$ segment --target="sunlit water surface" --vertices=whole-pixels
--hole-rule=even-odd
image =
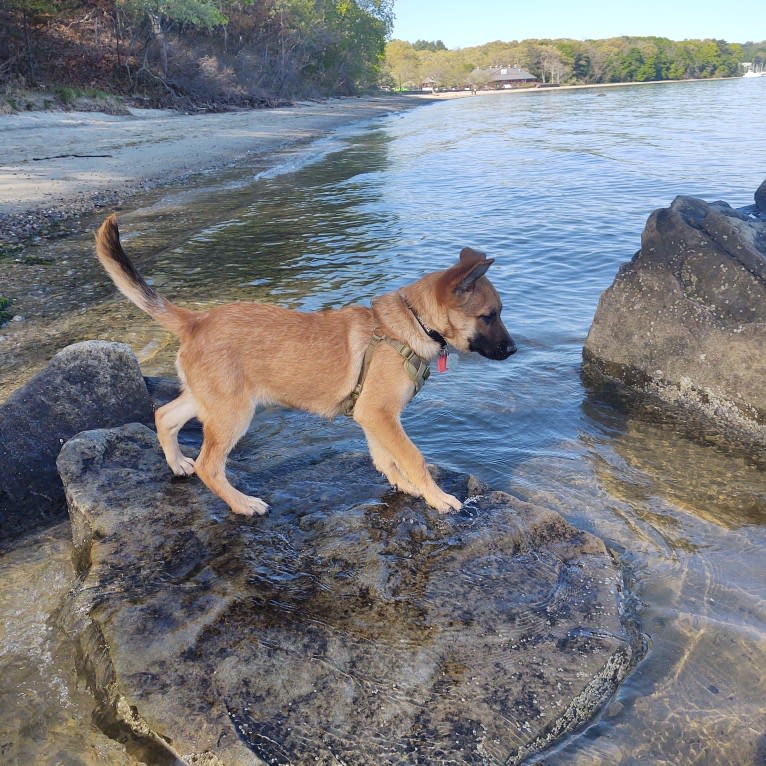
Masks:
[[[120,215],[126,248],[164,294],[193,307],[233,300],[262,300],[307,310],[357,303],[451,264],[466,244],[497,258],[489,273],[503,297],[505,322],[519,345],[518,354],[502,364],[471,356],[452,357],[447,374],[435,374],[403,416],[406,429],[431,462],[477,475],[491,484],[559,511],[572,523],[601,535],[624,562],[642,607],[639,615],[649,652],[598,721],[545,759],[548,764],[766,764],[766,475],[741,457],[694,443],[664,424],[629,418],[587,395],[580,378],[581,349],[601,292],[611,283],[619,265],[637,251],[647,215],[682,193],[744,207],[766,175],[766,85],[764,80],[672,84],[478,97],[425,106],[348,130],[280,156],[276,166],[242,168],[148,200],[146,206]],[[64,343],[97,336],[131,343],[147,374],[173,374],[174,340],[119,298],[115,300],[84,239],[49,245],[44,259],[45,286],[29,292],[26,327],[14,329],[14,347],[34,346],[12,374],[21,377]],[[296,455],[333,443],[339,451],[364,449],[363,437],[351,422],[289,416],[275,408],[261,412],[239,449]],[[3,566],[9,582],[31,577],[18,551]]]

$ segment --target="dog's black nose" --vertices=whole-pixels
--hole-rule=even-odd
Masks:
[[[517,352],[517,347],[513,339],[510,338],[506,341],[502,341],[497,345],[496,350],[497,355],[496,358],[501,360],[507,358]]]

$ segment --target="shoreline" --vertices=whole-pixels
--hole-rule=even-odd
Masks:
[[[94,111],[42,111],[0,115],[0,257],[33,240],[65,234],[76,226],[77,218],[107,208],[127,205],[136,194],[179,185],[193,175],[232,167],[245,158],[268,158],[270,153],[321,137],[330,131],[380,116],[402,112],[418,106],[461,98],[558,92],[565,90],[598,89],[739,78],[713,78],[692,80],[572,85],[476,92],[412,93],[340,98],[269,108],[217,113],[187,114],[166,110],[129,108],[127,116]]]
[[[125,205],[133,196],[150,190],[178,185],[191,176],[230,167],[245,158],[264,157],[290,145],[300,145],[344,126],[441,100],[434,96],[414,94],[335,99],[318,102],[301,102],[292,106],[208,114],[185,114],[167,110],[130,110],[129,115],[112,115],[101,112],[31,112],[0,116],[0,257],[4,246],[11,249],[32,239],[58,234],[77,218],[106,207]]]

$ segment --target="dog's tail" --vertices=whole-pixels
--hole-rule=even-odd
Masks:
[[[135,268],[122,248],[115,214],[111,214],[103,223],[96,234],[96,252],[99,260],[119,290],[132,302],[163,326],[175,334],[180,335],[188,323],[194,312],[176,306],[161,296],[149,285]]]

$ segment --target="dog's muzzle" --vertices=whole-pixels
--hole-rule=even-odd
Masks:
[[[469,343],[469,349],[487,358],[495,360],[503,360],[517,352],[517,346],[510,336],[497,340],[482,336],[472,339]]]

